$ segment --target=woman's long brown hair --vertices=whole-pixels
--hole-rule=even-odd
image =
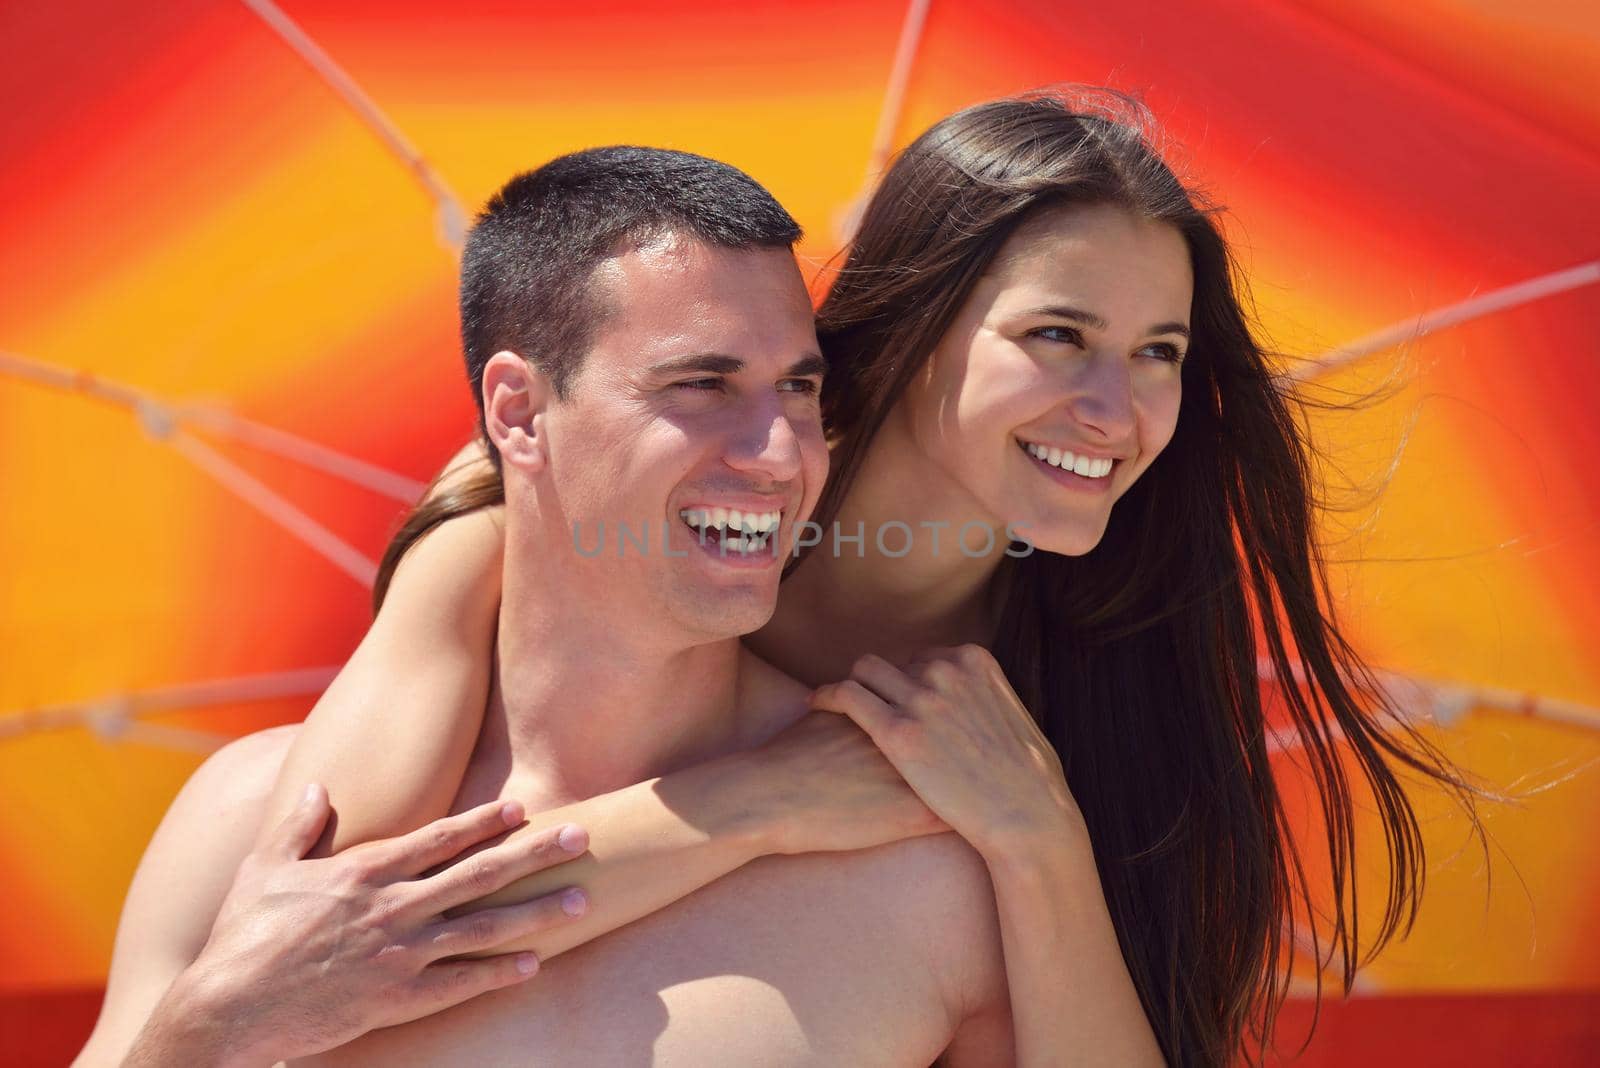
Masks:
[[[994,255],[1021,223],[1043,209],[1105,203],[1174,226],[1187,241],[1194,274],[1191,335],[1176,435],[1113,509],[1102,541],[1080,558],[1041,552],[1005,559],[992,589],[998,621],[991,650],[1057,750],[1089,828],[1103,888],[1128,966],[1166,1057],[1174,1065],[1222,1065],[1267,1043],[1287,986],[1297,923],[1325,914],[1307,942],[1328,938],[1346,979],[1413,921],[1423,888],[1425,858],[1416,816],[1395,772],[1401,766],[1442,785],[1461,801],[1481,838],[1472,783],[1408,723],[1336,627],[1316,531],[1312,455],[1295,410],[1303,404],[1254,338],[1241,302],[1242,282],[1213,216],[1164,164],[1153,144],[1154,123],[1138,102],[1108,91],[1079,90],[986,103],[949,116],[909,145],[885,175],[819,313],[818,334],[830,363],[822,401],[835,472],[812,519],[828,529],[877,430],[929,357]],[[1268,664],[1317,794],[1332,885],[1311,886],[1274,777],[1260,675]],[[1355,869],[1357,787],[1364,787],[1381,820],[1388,859],[1388,893],[1377,932],[1358,941]]]
[[[822,410],[833,447],[832,476],[813,518],[825,528],[834,520],[869,444],[1007,237],[1034,212],[1065,204],[1112,204],[1176,227],[1188,243],[1194,274],[1191,337],[1176,435],[1113,510],[1102,542],[1081,558],[1040,552],[1004,561],[992,589],[999,621],[991,649],[1056,748],[1090,831],[1105,897],[1130,971],[1163,1051],[1173,1065],[1222,1065],[1267,1043],[1287,988],[1296,925],[1325,914],[1308,941],[1340,961],[1346,992],[1358,966],[1409,929],[1420,900],[1426,863],[1416,817],[1395,771],[1403,767],[1444,786],[1462,802],[1481,838],[1472,785],[1408,722],[1337,628],[1313,521],[1316,505],[1311,454],[1295,410],[1305,402],[1270,365],[1241,307],[1242,282],[1212,215],[1158,157],[1148,114],[1137,102],[1107,91],[1080,90],[980,104],[942,120],[905,150],[885,176],[819,313],[819,335],[830,364]],[[1259,676],[1268,665],[1318,797],[1331,884],[1314,886],[1298,851],[1269,758],[1269,734]],[[409,546],[443,521],[504,500],[498,472],[486,464],[463,476],[444,475],[389,545],[380,569],[375,605]],[[1380,817],[1388,860],[1387,896],[1376,934],[1358,940],[1355,864],[1357,788],[1364,787]]]

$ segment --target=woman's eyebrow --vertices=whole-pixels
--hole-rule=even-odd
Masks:
[[[1030,309],[1025,315],[1049,315],[1080,323],[1103,332],[1109,328],[1108,322],[1102,317],[1094,313],[1066,305],[1048,305]],[[1189,327],[1181,322],[1171,321],[1154,325],[1146,331],[1146,335],[1175,334],[1186,338],[1190,337]]]
[[[1028,310],[1024,315],[1047,315],[1074,321],[1101,331],[1108,329],[1109,325],[1104,318],[1091,312],[1065,305],[1047,305]]]

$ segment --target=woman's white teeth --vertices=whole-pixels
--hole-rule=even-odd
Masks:
[[[1083,477],[1098,478],[1103,477],[1110,472],[1114,461],[1108,458],[1098,459],[1077,456],[1061,449],[1030,443],[1024,443],[1026,451],[1032,456],[1061,469],[1071,471]]]

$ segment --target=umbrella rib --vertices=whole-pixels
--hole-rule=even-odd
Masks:
[[[189,425],[290,460],[409,505],[415,503],[426,487],[423,483],[285,431],[236,416],[227,411],[206,407],[174,404],[142,390],[85,372],[71,370],[0,350],[0,374],[62,389],[121,406],[140,414],[159,411],[174,425]]]
[[[418,182],[435,205],[436,221],[441,239],[458,256],[464,243],[466,217],[459,200],[439,173],[344,69],[308,34],[271,0],[240,0],[286,43],[354,113],[369,130]]]
[[[374,586],[377,564],[268,486],[201,441],[179,430],[172,429],[166,436],[167,443],[225,488],[367,588]]]
[[[1507,689],[1425,679],[1380,669],[1374,673],[1387,689],[1396,690],[1409,721],[1447,728],[1453,726],[1471,709],[1485,709],[1600,731],[1600,709],[1575,702]],[[1305,743],[1297,732],[1280,730],[1268,725],[1268,750],[1282,752],[1302,747]],[[1258,675],[1263,680],[1270,681],[1277,677],[1270,660],[1263,658],[1258,661]],[[1297,682],[1305,683],[1306,677],[1302,664],[1294,664],[1291,670]],[[1343,738],[1343,731],[1335,727],[1328,740],[1337,741]]]
[[[910,0],[900,34],[873,141],[866,176],[870,184],[886,166],[899,125],[911,74],[932,0]]]
[[[140,717],[188,709],[320,695],[338,673],[338,667],[325,666],[177,684],[124,693],[115,693],[87,700],[0,713],[0,739],[32,733],[86,727],[112,740],[128,738],[134,721]],[[199,737],[182,738],[183,728],[138,724],[143,737],[133,739],[175,745],[179,748],[196,748],[191,742],[205,742],[211,749],[210,740],[227,738],[213,732],[186,732]],[[156,736],[143,728],[154,728],[166,741],[155,742]]]
[[[130,722],[121,726],[114,740],[124,744],[141,744],[154,747],[205,754],[213,753],[236,738],[224,733],[161,724]]]
[[[1306,365],[1292,370],[1287,376],[1293,381],[1308,381],[1343,367],[1364,357],[1422,337],[1434,331],[1448,328],[1470,320],[1588,285],[1600,283],[1600,260],[1595,260],[1508,286],[1409,318],[1330,351]]]
[[[315,469],[409,505],[415,503],[426,489],[425,484],[318,443],[265,424],[243,418],[225,410],[187,406],[178,413],[180,421]]]
[[[848,245],[853,239],[871,191],[886,167],[900,123],[905,98],[931,0],[910,0],[899,37],[869,154],[862,188],[834,219],[836,235],[842,245]]]

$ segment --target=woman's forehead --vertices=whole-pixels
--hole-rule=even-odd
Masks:
[[[1174,311],[1186,310],[1192,290],[1192,270],[1187,245],[1181,233],[1169,223],[1145,218],[1115,205],[1082,205],[1049,209],[1025,221],[1002,246],[985,273],[986,281],[1023,299],[1026,295],[1085,298],[1096,297],[1103,301],[1181,304]]]

